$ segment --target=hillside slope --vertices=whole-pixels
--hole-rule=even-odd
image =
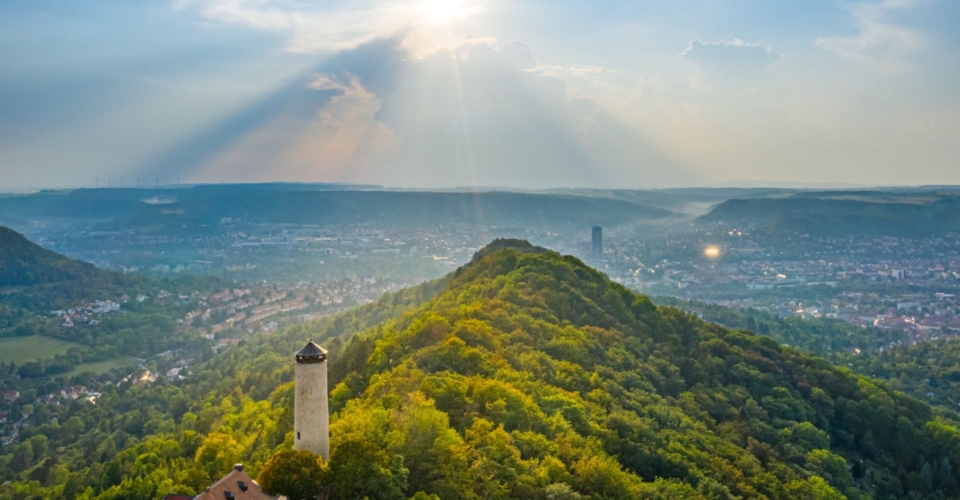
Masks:
[[[297,327],[232,348],[206,364],[191,367],[192,376],[176,386],[159,380],[152,386],[124,386],[105,394],[95,407],[76,405],[61,411],[61,421],[76,416],[87,433],[69,433],[48,423],[28,430],[0,461],[0,476],[14,480],[0,494],[20,492],[53,497],[68,486],[93,498],[157,498],[172,491],[199,492],[241,460],[254,477],[273,453],[292,447],[292,353],[308,338],[323,339],[331,358],[332,455],[324,476],[332,498],[403,499],[422,491],[446,499],[510,498],[537,499],[726,498],[814,499],[857,498],[955,498],[960,491],[952,464],[960,463],[960,431],[930,407],[878,383],[748,332],[724,329],[672,308],[658,308],[575,259],[515,241],[499,241],[479,252],[475,260],[445,279],[395,295],[328,321]],[[22,441],[45,432],[51,437],[45,448],[66,450],[46,459]],[[351,335],[345,346],[336,335]]]
[[[0,226],[0,337],[33,335],[40,333],[90,345],[107,343],[92,339],[93,330],[86,328],[82,330],[70,330],[58,327],[60,320],[49,316],[49,311],[76,307],[79,303],[107,299],[118,300],[123,293],[136,294],[149,284],[145,280],[135,275],[126,275],[98,268],[91,264],[73,259],[41,247],[13,230]],[[94,329],[99,331],[107,329],[108,325],[104,324]],[[153,325],[150,329],[154,330],[161,325]]]
[[[721,222],[734,225],[745,225],[778,232],[799,232],[813,235],[841,237],[851,235],[921,237],[960,231],[960,197],[953,194],[923,193],[919,194],[868,192],[830,192],[826,193],[811,193],[784,198],[750,199],[731,199],[720,204],[698,220],[705,223]]]
[[[111,273],[100,270],[91,264],[72,259],[43,248],[31,242],[22,235],[8,228],[0,226],[0,286],[26,286],[80,280],[102,279]]]
[[[510,248],[484,256],[460,272],[443,293],[411,315],[347,346],[334,372],[345,380],[332,391],[334,408],[343,408],[334,427],[334,458],[361,428],[364,437],[408,459],[410,491],[424,490],[448,498],[476,496],[538,497],[550,481],[562,481],[581,494],[607,498],[703,494],[707,497],[819,498],[827,489],[815,476],[824,477],[831,487],[850,496],[900,497],[912,489],[926,495],[923,469],[928,459],[938,466],[949,456],[933,442],[940,425],[929,407],[872,382],[748,332],[733,331],[699,321],[674,309],[659,309],[572,258],[550,253],[522,253]],[[387,437],[393,431],[422,433],[421,423],[410,423],[408,413],[433,412],[450,427],[434,423],[436,439],[452,440],[445,451],[398,446]],[[459,464],[462,470],[436,469],[434,464]],[[338,398],[362,392],[363,397],[348,403]],[[458,457],[458,446],[470,450]],[[470,482],[478,474],[486,480]]]

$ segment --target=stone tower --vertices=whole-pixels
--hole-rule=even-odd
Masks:
[[[329,424],[327,366],[327,351],[322,348],[311,340],[295,356],[296,361],[295,372],[295,396],[294,449],[299,450],[307,450],[321,456],[325,462],[329,459]]]

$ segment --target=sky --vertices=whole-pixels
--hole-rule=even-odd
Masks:
[[[354,0],[350,1],[250,0],[32,0],[28,2],[0,2],[0,189],[222,182],[343,182],[431,188],[470,186],[534,188],[573,187],[630,188],[749,185],[838,186],[960,184],[960,2],[953,0],[575,0]]]

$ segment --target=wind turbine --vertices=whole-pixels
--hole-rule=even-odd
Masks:
[[[97,177],[96,178],[96,188],[99,188],[99,179],[101,178]]]
[[[120,177],[119,180],[119,187],[122,188],[123,186],[122,181],[123,183],[123,177]]]

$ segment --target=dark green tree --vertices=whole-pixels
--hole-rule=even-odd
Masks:
[[[268,494],[278,496],[282,495],[292,500],[309,500],[320,496],[324,490],[324,479],[327,469],[321,458],[309,451],[298,451],[288,450],[276,453],[267,461],[258,477],[258,482],[262,490]]]

